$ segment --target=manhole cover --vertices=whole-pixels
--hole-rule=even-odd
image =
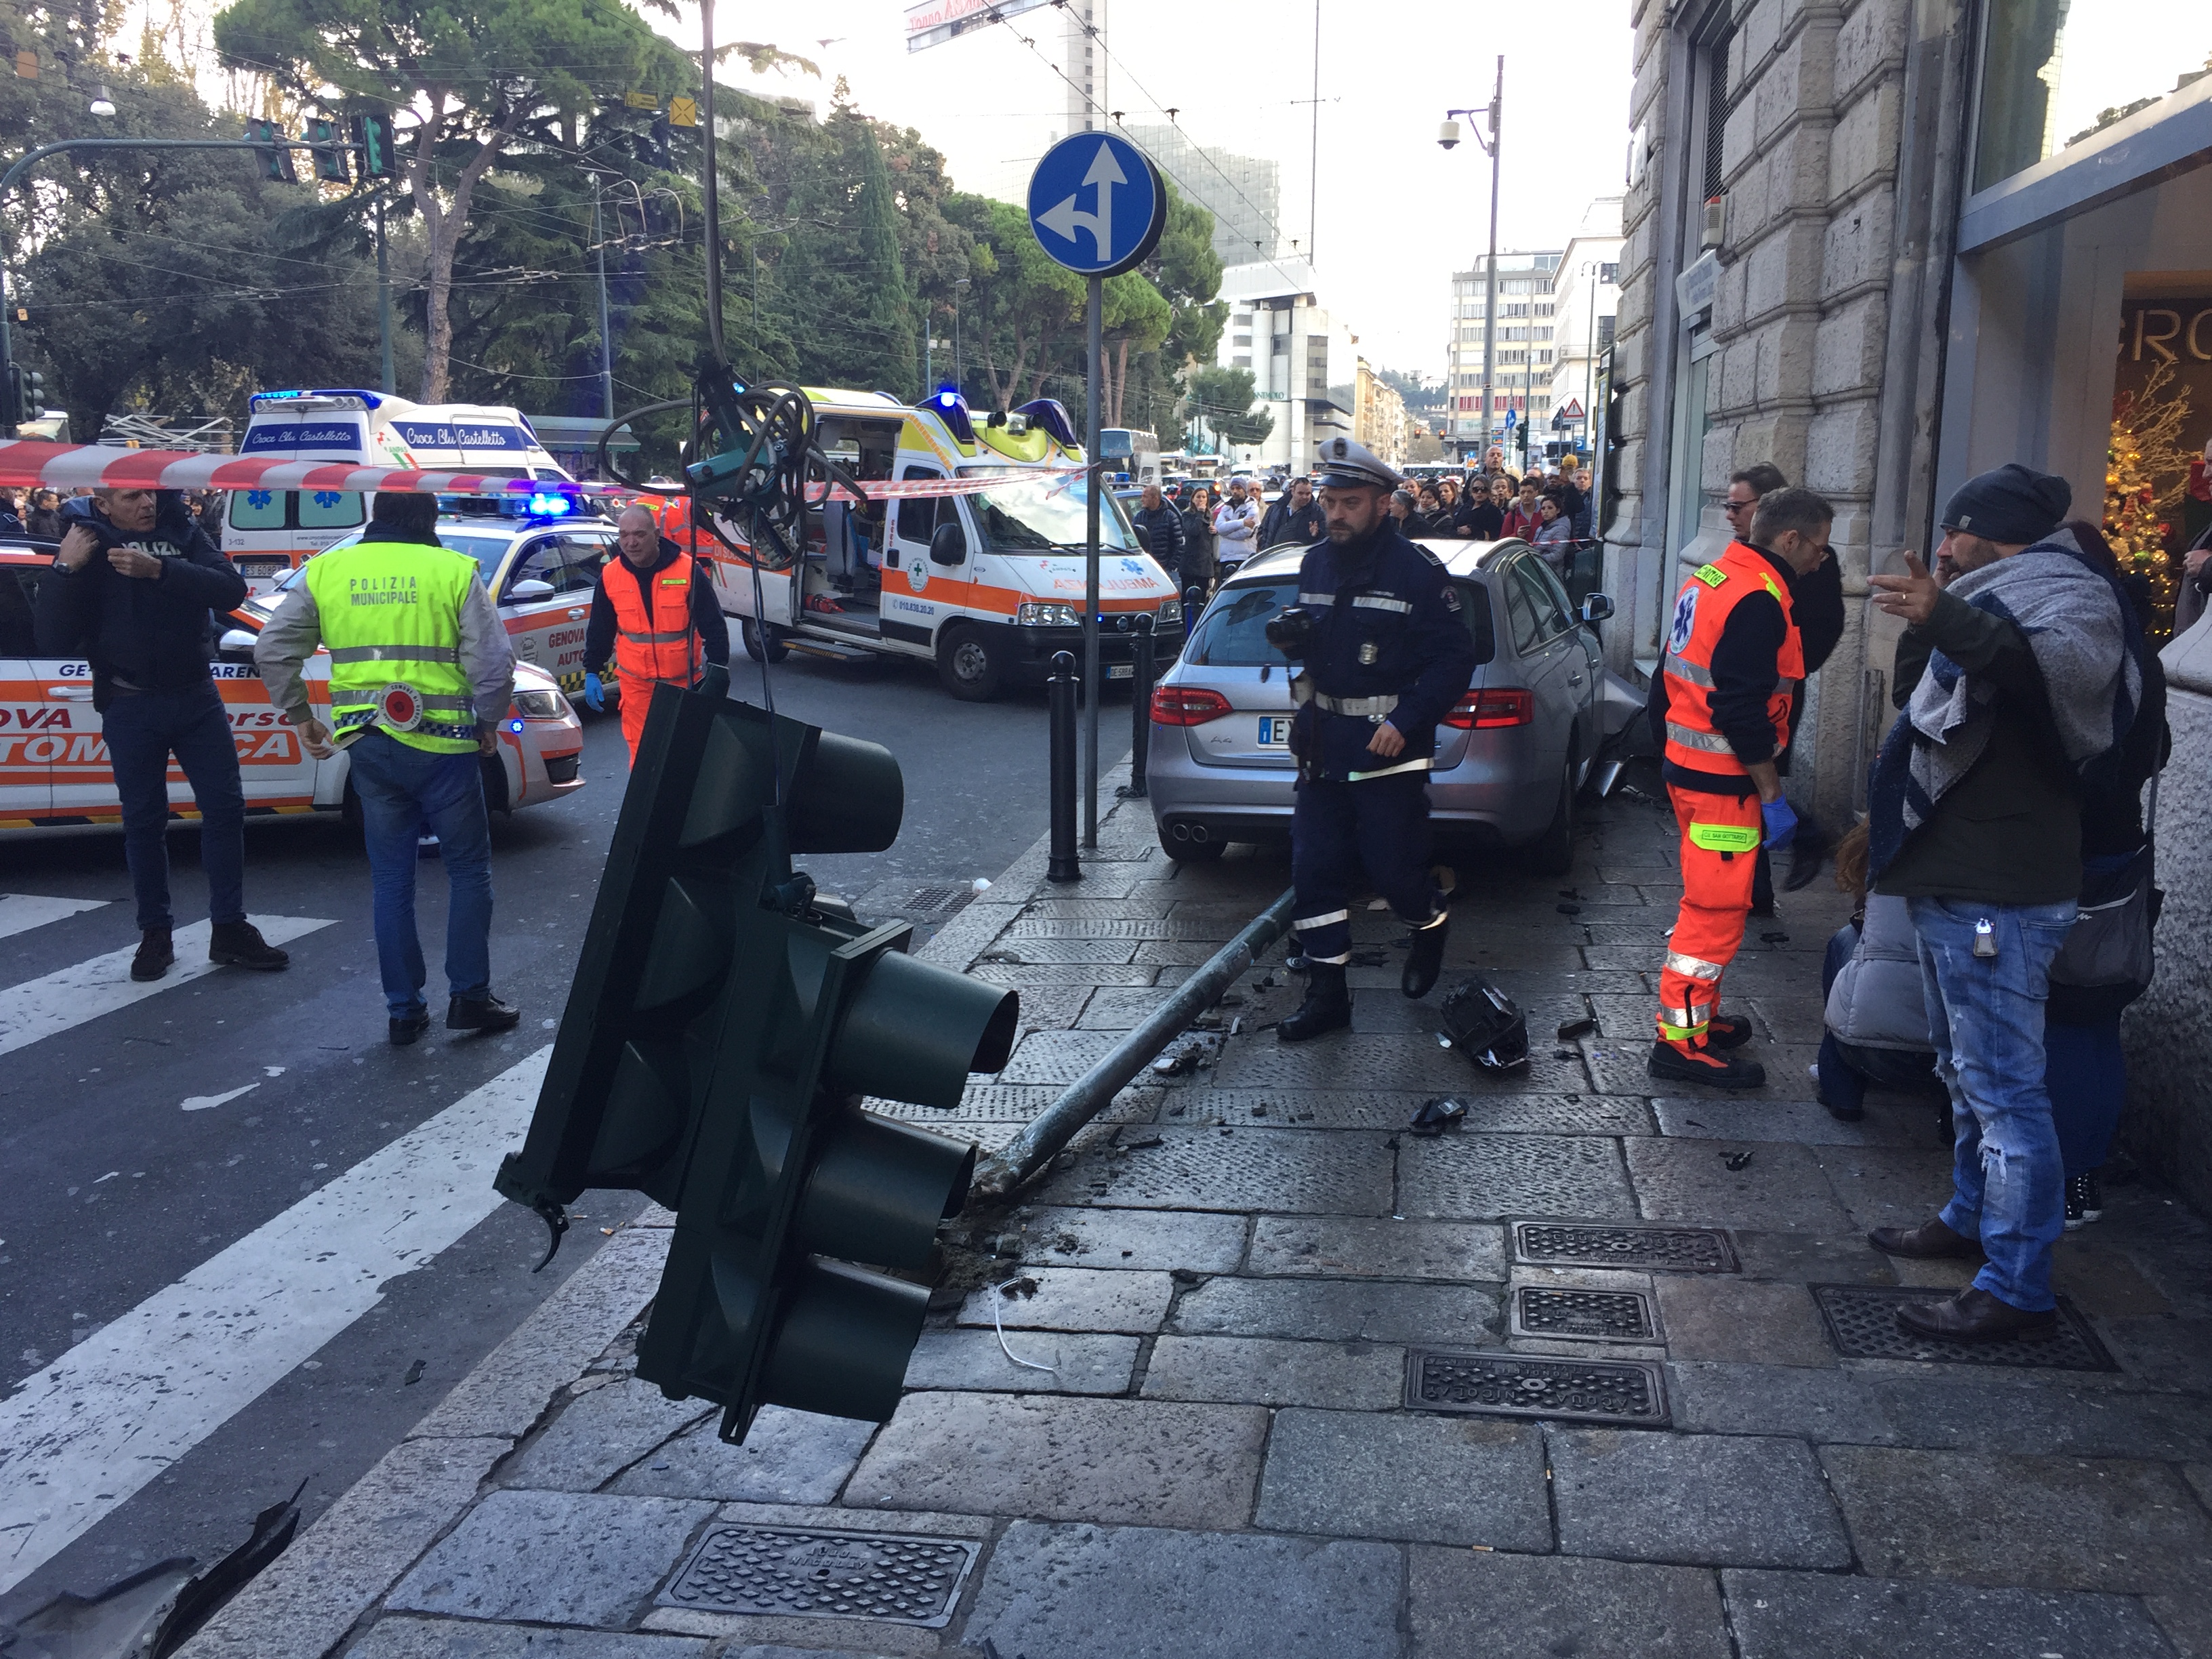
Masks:
[[[780,1528],[745,1525],[721,1525],[708,1530],[673,1581],[657,1598],[658,1604],[739,1614],[858,1618],[939,1628],[948,1623],[961,1587],[980,1550],[977,1543],[930,1535]]]
[[[1653,1362],[1593,1361],[1534,1358],[1486,1352],[1415,1349],[1408,1352],[1406,1399],[1409,1408],[1520,1418],[1540,1418],[1658,1428],[1668,1426],[1669,1414],[1660,1366]]]
[[[1946,1295],[1942,1290],[1836,1285],[1810,1285],[1832,1346],[1844,1357],[1897,1359],[1969,1364],[2113,1371],[2120,1368],[2065,1297],[2058,1300],[2057,1329],[2047,1336],[1990,1343],[1959,1343],[1921,1337],[1905,1329],[1895,1317],[1900,1305],[1936,1302]]]
[[[1659,1340],[1657,1322],[1649,1297],[1642,1292],[1569,1287],[1522,1286],[1515,1294],[1512,1310],[1512,1333],[1519,1336],[1576,1340],[1650,1342]]]
[[[1740,1265],[1728,1233],[1719,1229],[1632,1225],[1522,1219],[1511,1224],[1512,1255],[1516,1264],[1563,1267],[1643,1268],[1672,1272],[1736,1273]]]

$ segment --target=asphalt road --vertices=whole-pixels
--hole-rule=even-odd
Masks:
[[[14,1048],[0,1066],[0,1358],[11,1382],[1,1408],[0,1515],[3,1621],[65,1588],[87,1594],[167,1555],[216,1559],[245,1537],[252,1515],[301,1485],[311,1519],[364,1472],[641,1202],[631,1194],[588,1194],[555,1265],[532,1277],[544,1229],[514,1205],[492,1206],[472,1176],[451,1237],[408,1207],[422,1254],[359,1290],[357,1313],[323,1311],[331,1334],[313,1347],[314,1319],[258,1332],[219,1328],[225,1298],[283,1261],[284,1229],[322,1225],[308,1198],[356,1207],[371,1234],[420,1154],[410,1133],[466,1161],[471,1093],[502,1078],[510,1116],[536,1093],[532,1058],[551,1042],[626,776],[621,734],[612,717],[587,719],[583,791],[495,823],[494,988],[525,1011],[520,1028],[499,1038],[433,1035],[410,1049],[387,1046],[372,941],[368,872],[356,838],[334,821],[249,827],[247,904],[252,914],[325,921],[289,942],[294,965],[281,975],[213,970]],[[981,707],[952,702],[926,670],[893,664],[826,665],[795,659],[774,672],[778,711],[892,748],[907,781],[905,828],[886,853],[800,860],[822,885],[878,915],[905,910],[919,888],[958,888],[997,875],[1047,824],[1045,706],[1036,692]],[[119,836],[11,842],[0,885],[6,893],[104,902],[6,937],[5,983],[19,988],[136,943]],[[76,1466],[26,1498],[21,1422],[11,1452],[4,1413],[45,1391],[44,1423],[102,1424],[136,1495]],[[181,1364],[207,1365],[196,1406],[168,1443],[136,1419]],[[439,865],[425,860],[418,905],[438,1010],[444,897]],[[179,922],[205,917],[194,832],[171,836]],[[86,1341],[113,1352],[105,1388],[47,1375]],[[40,1513],[70,1505],[96,1520],[58,1550]],[[1107,762],[1127,750],[1127,702],[1103,710]],[[736,694],[758,701],[758,668],[739,656]]]

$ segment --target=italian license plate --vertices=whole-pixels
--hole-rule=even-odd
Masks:
[[[1286,716],[1260,717],[1258,723],[1257,742],[1261,748],[1287,749],[1292,718]]]
[[[1106,678],[1110,680],[1132,678],[1133,674],[1133,665],[1130,664],[1106,665]]]

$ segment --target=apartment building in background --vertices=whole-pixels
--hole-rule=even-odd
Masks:
[[[1319,304],[1312,268],[1303,260],[1270,260],[1224,267],[1218,297],[1231,307],[1216,361],[1227,367],[1249,370],[1254,377],[1255,404],[1274,414],[1274,428],[1263,444],[1231,447],[1235,460],[1261,467],[1284,466],[1295,473],[1310,471],[1319,443],[1337,434],[1353,435],[1353,410],[1339,404],[1331,396],[1331,386],[1353,383],[1353,338],[1346,325]]]
[[[1595,439],[1603,390],[1601,363],[1613,341],[1620,299],[1619,277],[1622,246],[1623,198],[1618,196],[1595,199],[1585,211],[1582,224],[1564,251],[1553,275],[1551,409],[1554,416],[1565,415],[1568,422],[1555,434],[1540,428],[1544,435],[1579,441],[1587,451]]]
[[[1387,464],[1395,466],[1404,463],[1408,437],[1408,420],[1403,398],[1395,388],[1376,375],[1364,356],[1357,358],[1353,386],[1353,437]]]
[[[1519,419],[1534,416],[1540,432],[1547,426],[1552,406],[1554,310],[1552,283],[1564,254],[1558,251],[1499,253],[1497,259],[1498,312],[1489,429],[1497,442],[1509,410]],[[1484,380],[1488,262],[1486,254],[1451,278],[1451,329],[1448,351],[1449,443],[1459,455],[1477,454],[1485,428],[1481,403]]]

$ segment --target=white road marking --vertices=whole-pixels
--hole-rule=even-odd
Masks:
[[[416,1268],[460,1238],[503,1202],[491,1188],[499,1161],[526,1133],[551,1049],[550,1044],[380,1150],[70,1349],[0,1403],[0,1595],[10,1589],[377,1304],[386,1280]]]
[[[10,936],[90,909],[103,907],[109,902],[14,894],[0,894],[0,937]]]
[[[0,1002],[0,1055],[212,973],[219,968],[206,958],[210,925],[205,921],[176,930],[172,939],[178,962],[161,980],[143,982],[131,981],[129,969],[137,945],[96,957],[9,989]],[[249,917],[270,945],[279,945],[334,923],[325,919],[276,916]]]
[[[260,1086],[258,1083],[246,1085],[217,1095],[187,1097],[181,1103],[181,1110],[191,1112],[214,1109],[240,1097]]]

